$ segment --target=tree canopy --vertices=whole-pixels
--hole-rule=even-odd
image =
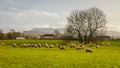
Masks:
[[[77,36],[79,39],[81,43],[88,43],[96,37],[104,34],[104,33],[106,29],[106,24],[107,22],[105,14],[100,9],[96,8],[89,8],[91,9],[81,10],[76,10],[72,11],[68,18],[67,17],[68,23],[66,29],[67,33],[73,36]]]

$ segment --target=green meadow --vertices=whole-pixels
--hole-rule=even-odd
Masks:
[[[110,43],[110,45],[105,45],[107,44],[102,45],[101,44],[99,48],[91,47],[87,46],[89,45],[85,45],[86,48],[91,48],[93,51],[93,53],[88,53],[84,50],[86,49],[80,50],[76,50],[75,48],[71,48],[68,46],[66,46],[64,50],[61,50],[56,46],[53,48],[40,47],[38,48],[31,47],[25,48],[20,48],[19,45],[23,43],[42,43],[55,44],[60,43],[61,40],[0,40],[0,43],[3,42],[7,44],[3,46],[0,46],[0,68],[120,68],[120,45],[118,45],[120,42],[120,40],[110,41],[104,41],[104,43]],[[19,46],[13,48],[12,43],[16,43]],[[73,43],[79,43],[76,41],[70,41]]]

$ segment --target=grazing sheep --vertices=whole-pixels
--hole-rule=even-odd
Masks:
[[[13,47],[16,47],[17,46],[16,43],[13,43]]]
[[[53,45],[48,46],[51,48],[52,48],[55,46]]]
[[[82,47],[78,46],[77,45],[76,50],[82,50]]]
[[[96,48],[99,48],[99,45],[96,45]]]
[[[60,46],[61,51],[62,50],[65,49],[65,46]]]
[[[36,44],[33,45],[35,46],[33,47],[38,48],[38,45]]]
[[[71,44],[70,47],[73,48],[75,47],[75,44]]]
[[[28,46],[25,44],[23,44],[23,47],[27,48]]]
[[[39,42],[38,47],[42,47],[42,46]]]
[[[93,50],[89,48],[88,48],[86,48],[86,52],[91,52],[92,54]]]
[[[49,45],[47,44],[44,45],[46,46],[44,47],[49,48]]]
[[[89,46],[92,47],[94,46],[90,43]]]
[[[31,44],[31,47],[34,47],[34,44]]]
[[[84,47],[86,46],[82,46],[82,49],[86,48]]]
[[[29,46],[30,48],[30,44],[26,44],[28,48]]]
[[[44,46],[43,42],[41,45]]]
[[[56,44],[57,47],[60,48],[60,44]]]
[[[48,44],[44,44],[45,47],[49,45]]]
[[[49,48],[49,45],[47,45],[46,48]]]

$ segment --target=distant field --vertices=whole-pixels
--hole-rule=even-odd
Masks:
[[[0,42],[2,42],[6,43],[6,46],[0,46],[0,68],[120,68],[120,46],[118,45],[120,42],[120,40],[111,41],[105,41],[105,43],[109,43],[108,42],[111,44],[109,46],[105,45],[101,45],[100,48],[96,49],[95,47],[92,47],[93,51],[93,53],[86,53],[85,50],[76,50],[75,48],[71,48],[68,46],[67,45],[65,50],[61,50],[56,46],[53,48],[44,48],[46,47],[36,48],[31,47],[27,48],[20,48],[19,46],[17,47],[16,48],[11,46],[13,42],[14,43],[18,43],[16,44],[19,45],[23,43],[44,43],[53,44],[60,43],[61,40],[0,40]],[[79,43],[75,41],[73,41],[71,42],[77,43]],[[86,47],[90,47],[88,46],[86,45]]]

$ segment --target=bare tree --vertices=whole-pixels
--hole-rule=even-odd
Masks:
[[[77,10],[73,11],[67,19],[68,19],[68,22],[66,30],[69,34],[76,35],[77,35],[81,42],[81,43],[85,42],[83,43],[89,43],[93,38],[101,35],[104,34],[105,26],[107,22],[106,19],[105,15],[102,11],[97,8],[89,8],[91,9],[83,10]]]

